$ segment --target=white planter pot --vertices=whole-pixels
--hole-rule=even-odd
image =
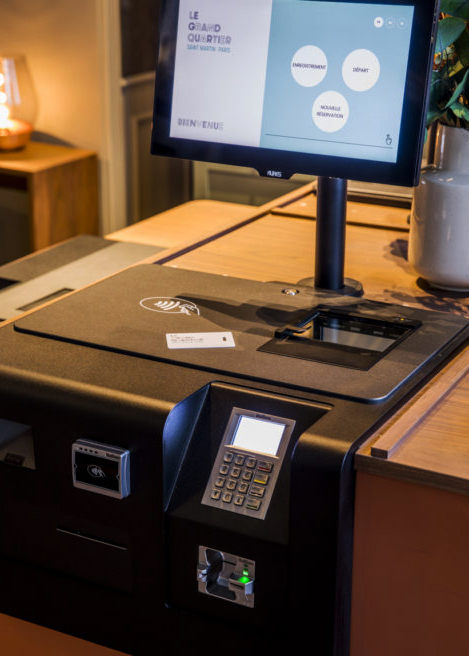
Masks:
[[[463,129],[439,126],[436,144],[435,167],[422,172],[419,186],[414,190],[409,239],[409,261],[416,273],[435,287],[455,291],[469,291],[469,131]]]

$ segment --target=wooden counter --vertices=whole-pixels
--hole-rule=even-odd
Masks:
[[[351,656],[458,656],[468,653],[465,631],[465,595],[469,582],[469,569],[466,565],[469,542],[469,443],[466,436],[469,419],[469,350],[464,350],[365,444],[356,457],[357,474]],[[139,241],[165,247],[156,261],[173,266],[259,280],[279,280],[291,283],[312,275],[314,269],[315,201],[310,185],[259,208],[207,201],[192,202],[108,236],[114,239]],[[469,296],[433,291],[417,281],[407,261],[408,210],[349,202],[345,275],[362,281],[367,298],[469,315]],[[14,642],[7,656],[28,653],[32,639],[46,645],[48,656],[67,654],[119,654],[99,647],[92,647],[68,637],[0,615],[0,631]]]

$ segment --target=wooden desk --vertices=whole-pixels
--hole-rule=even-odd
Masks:
[[[0,187],[24,190],[28,196],[30,241],[32,250],[40,249],[81,233],[98,234],[98,190],[97,157],[92,151],[35,142],[30,142],[23,150],[0,153]]]
[[[465,441],[469,416],[469,379],[466,372],[469,361],[469,351],[464,351],[366,444],[357,456],[357,483],[351,656],[440,655],[460,656],[467,653],[465,630],[465,598],[469,576],[466,560],[469,549],[469,451]],[[313,272],[315,199],[306,193],[310,186],[259,208],[206,201],[190,203],[109,236],[167,246],[156,261],[175,266],[261,280],[282,280],[293,283]],[[468,298],[447,296],[418,285],[406,259],[407,233],[407,210],[349,204],[347,236],[346,276],[361,279],[368,298],[468,314]],[[119,654],[0,615],[0,631],[14,642],[8,656],[27,653],[32,639],[47,647],[47,656]],[[393,450],[393,427],[407,425],[406,440],[399,449]],[[385,445],[391,455],[387,459],[371,456],[371,445]],[[436,405],[448,385],[452,385],[450,394]]]

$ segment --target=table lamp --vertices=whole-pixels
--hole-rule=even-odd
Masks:
[[[24,147],[28,142],[32,132],[37,109],[36,97],[32,81],[24,55],[4,56],[0,55],[0,151],[6,151],[18,149]]]

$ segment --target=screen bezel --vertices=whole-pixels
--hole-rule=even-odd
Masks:
[[[406,186],[415,186],[418,182],[423,145],[428,91],[433,53],[432,36],[436,26],[437,0],[390,0],[378,3],[391,6],[414,5],[414,16],[409,53],[409,66],[405,85],[401,129],[396,163],[360,159],[227,144],[170,137],[170,125],[179,2],[175,0],[163,0],[161,9],[159,54],[157,67],[151,148],[151,154],[255,168],[261,175],[274,177],[289,178],[295,173],[314,175]],[[378,4],[367,0],[363,0],[358,4]],[[351,4],[357,4],[349,0],[339,0]],[[313,2],[317,0],[303,0]]]

